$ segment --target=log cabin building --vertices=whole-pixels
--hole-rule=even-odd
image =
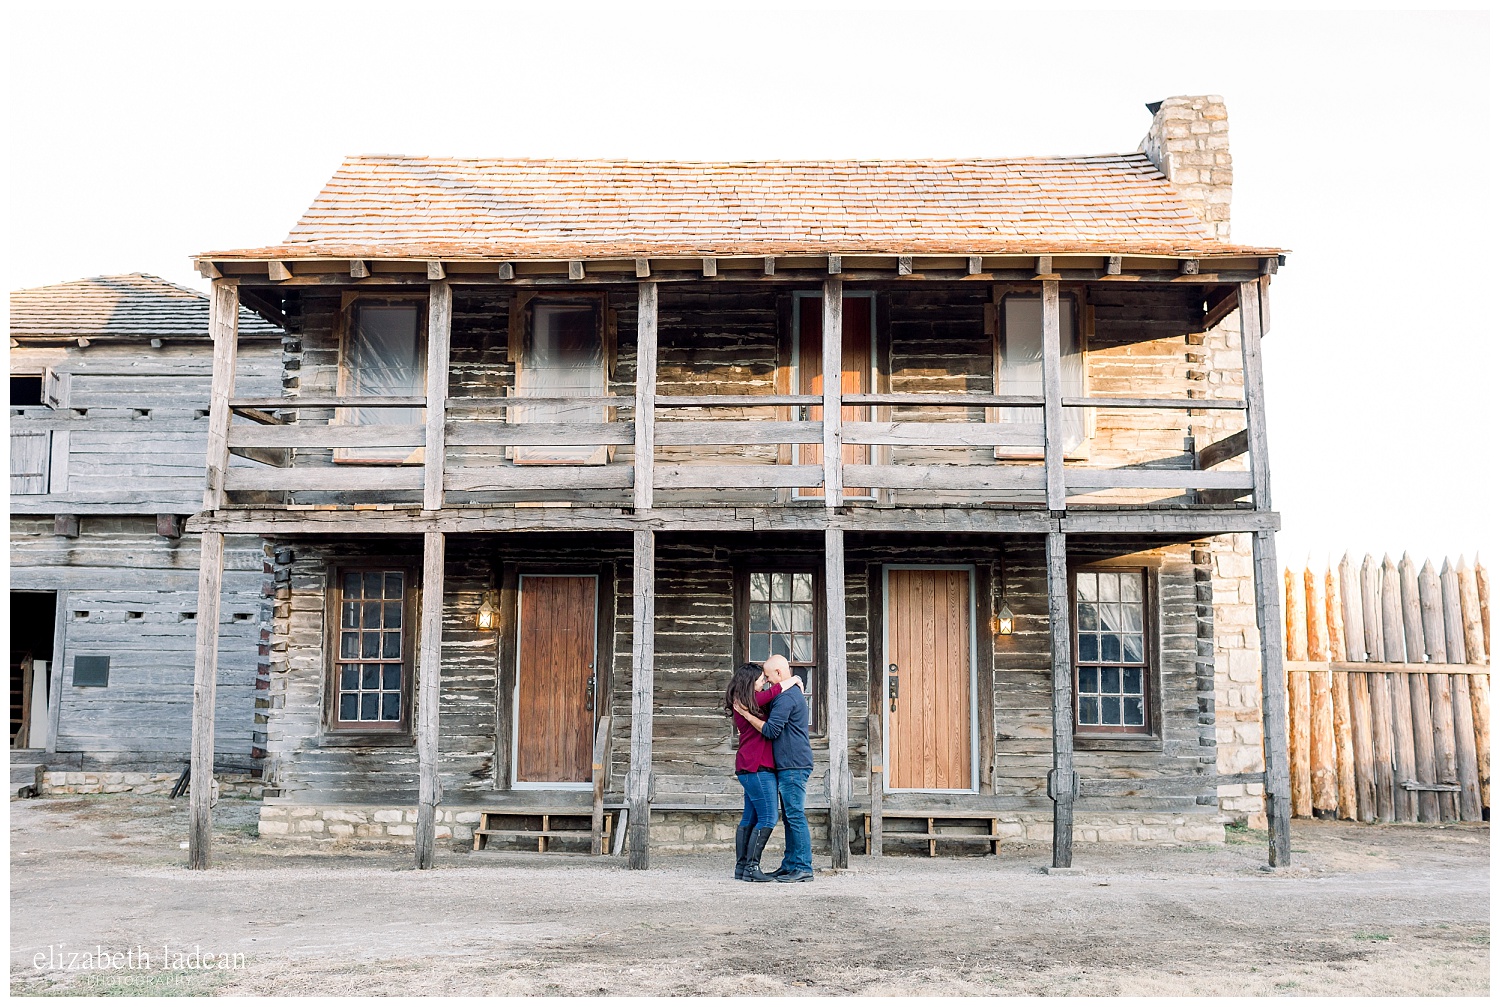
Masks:
[[[27,767],[33,779],[44,766],[47,789],[131,789],[176,779],[189,755],[200,536],[182,527],[202,506],[212,360],[207,296],[147,274],[101,276],[10,293],[10,607],[12,763]],[[229,543],[218,632],[222,642],[218,675],[225,696],[217,711],[215,758],[220,770],[248,777],[258,766],[253,722],[261,631],[268,628],[265,558],[259,538],[236,536]],[[280,391],[281,329],[244,308],[237,314],[242,346],[235,381],[249,395]]]
[[[220,596],[220,535],[266,536],[276,556],[263,835],[401,837],[428,867],[435,841],[564,843],[576,831],[646,867],[650,851],[724,840],[740,810],[722,693],[734,664],[783,653],[809,680],[816,759],[808,810],[831,862],[913,840],[927,850],[1020,836],[1053,839],[1055,868],[1071,865],[1073,840],[1223,840],[1220,789],[1263,780],[1219,773],[1214,612],[1222,594],[1215,554],[1252,541],[1258,618],[1280,625],[1259,351],[1281,249],[1230,243],[1228,130],[1220,98],[1175,98],[1159,104],[1140,152],[1086,157],[721,163],[350,157],[280,246],[205,253],[195,261],[213,284],[215,362],[199,611]],[[1248,638],[1263,657],[1272,862],[1288,862],[1281,652],[1276,632]],[[235,387],[236,321],[246,305],[289,332],[281,395],[260,396]],[[212,741],[214,637],[200,636],[198,750]],[[209,863],[207,803],[195,807],[192,864]]]

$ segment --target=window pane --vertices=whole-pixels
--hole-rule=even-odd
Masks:
[[[1123,627],[1127,632],[1140,633],[1143,629],[1142,623],[1143,613],[1141,606],[1128,604],[1122,606]]]
[[[360,574],[356,573],[350,573],[345,575],[344,582],[344,593],[347,598],[354,599],[361,597],[362,590],[362,578]]]
[[[1090,601],[1097,600],[1097,582],[1095,573],[1078,573],[1077,578],[1077,592],[1079,600]]]
[[[1124,699],[1124,717],[1123,722],[1125,726],[1144,726],[1143,702],[1140,697]]]
[[[359,656],[365,658],[377,658],[381,656],[380,653],[381,634],[377,633],[367,633],[363,635],[362,644],[362,652]]]
[[[769,600],[770,596],[769,575],[765,573],[752,573],[750,577],[750,596],[752,600],[761,601]]]
[[[385,693],[382,697],[382,711],[381,720],[400,720],[400,693]]]
[[[750,617],[750,632],[755,633],[764,633],[770,630],[771,623],[770,604],[759,603],[750,605],[749,609]]]
[[[376,599],[382,598],[384,574],[377,572],[363,574],[364,588],[364,597]]]
[[[346,693],[340,696],[339,713],[339,719],[343,721],[352,721],[358,719],[358,693]]]
[[[1097,698],[1089,697],[1080,697],[1078,718],[1080,724],[1086,724],[1095,725],[1099,723],[1099,704]]]
[[[771,629],[776,632],[790,632],[792,628],[791,621],[791,605],[774,603],[771,606]]]
[[[1137,695],[1142,692],[1142,673],[1140,668],[1128,668],[1123,670],[1123,692]]]
[[[1078,640],[1078,661],[1083,662],[1092,662],[1099,660],[1098,649],[1098,637],[1093,635],[1081,635]]]
[[[380,693],[361,693],[360,698],[360,720],[378,720]]]
[[[760,663],[766,661],[770,655],[769,636],[764,634],[754,634],[750,637],[749,658],[751,662]]]
[[[1140,602],[1143,598],[1142,591],[1141,574],[1122,575],[1121,590],[1121,596],[1123,600]]]
[[[793,599],[799,601],[811,601],[813,597],[813,579],[811,573],[798,573],[793,575]]]
[[[791,609],[791,627],[793,631],[801,633],[810,633],[813,629],[813,614],[814,610],[811,605],[793,605]]]
[[[342,608],[341,624],[343,628],[357,628],[359,624],[359,618],[360,606],[356,603],[345,603]]]
[[[1079,680],[1079,689],[1080,693],[1094,693],[1098,691],[1098,670],[1094,668],[1080,668],[1078,672]]]
[[[1143,637],[1139,635],[1129,635],[1124,638],[1124,661],[1139,662],[1144,661]]]
[[[340,656],[346,658],[356,657],[360,656],[358,650],[359,642],[359,633],[354,633],[346,632],[341,634],[340,652]]]
[[[380,624],[380,614],[382,606],[380,602],[363,602],[362,623],[364,629],[378,629]]]
[[[374,664],[368,664],[363,666],[362,673],[361,688],[369,690],[380,688],[381,674],[381,666]]]
[[[1100,660],[1107,661],[1120,661],[1120,636],[1104,633],[1101,637]]]
[[[400,599],[403,594],[404,574],[398,571],[394,571],[386,573],[385,590],[385,597],[389,599]]]
[[[790,638],[783,634],[776,634],[771,637],[771,649],[773,655],[785,657],[790,660],[791,656]]]
[[[1116,668],[1102,668],[1100,672],[1100,693],[1118,693],[1120,684],[1120,670]]]
[[[358,688],[359,674],[359,670],[357,666],[353,665],[342,665],[340,672],[340,688],[344,690],[353,690]]]
[[[397,632],[388,632],[383,635],[383,644],[381,657],[388,659],[398,659],[402,656],[401,651],[401,634]]]
[[[791,660],[801,662],[809,662],[813,660],[813,640],[811,636],[799,634],[792,637],[792,651]]]
[[[1099,627],[1099,607],[1096,603],[1086,602],[1080,602],[1078,608],[1078,630],[1086,632],[1097,631]]]
[[[386,690],[399,690],[401,686],[402,668],[398,665],[386,665],[383,670],[383,680],[382,687]]]
[[[1121,722],[1121,700],[1117,697],[1106,696],[1101,698],[1100,705],[1100,725],[1120,726]]]
[[[787,601],[791,599],[791,575],[783,573],[772,574],[772,601]]]
[[[400,602],[386,602],[383,607],[384,611],[383,616],[385,629],[400,629],[402,622],[402,606]]]
[[[1117,601],[1119,597],[1119,578],[1117,574],[1107,573],[1098,574],[1100,594],[1100,601]]]

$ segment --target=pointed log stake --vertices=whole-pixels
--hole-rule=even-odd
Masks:
[[[415,859],[418,870],[431,869],[434,857],[437,808],[443,796],[438,768],[439,705],[441,690],[442,614],[444,590],[445,536],[443,532],[428,531],[423,535],[423,576],[420,595],[419,661],[417,687],[416,738],[419,778],[418,819],[415,832]]]
[[[1373,822],[1376,818],[1373,722],[1368,674],[1352,671],[1349,675],[1350,701],[1354,755],[1356,801],[1358,821]],[[1347,552],[1340,564],[1340,602],[1345,618],[1345,654],[1351,663],[1365,660],[1359,573]]]
[[[1347,551],[1339,565],[1340,600],[1342,609],[1345,633],[1345,660],[1352,662],[1365,661],[1363,611],[1361,597],[1359,573]]]
[[[1489,581],[1487,569],[1478,559],[1476,554],[1474,569],[1479,600],[1482,636],[1486,655],[1491,655]]]
[[[1409,677],[1405,672],[1387,674],[1391,700],[1393,748],[1395,764],[1395,795],[1396,817],[1398,821],[1413,822],[1417,820],[1417,795],[1400,785],[1416,778],[1416,768]],[[1403,662],[1405,657],[1405,641],[1401,615],[1399,574],[1391,557],[1387,553],[1381,565],[1381,606],[1382,632],[1387,662]]]
[[[1332,687],[1332,674],[1329,670],[1308,673],[1310,689],[1310,759],[1312,807],[1314,816],[1321,818],[1333,818],[1337,815],[1338,795]],[[1304,569],[1303,576],[1307,617],[1308,654],[1311,661],[1326,661],[1330,659],[1326,609],[1319,587],[1319,580],[1310,567]]]
[[[1428,676],[1424,674],[1408,675],[1416,772],[1415,781],[1428,785],[1437,784],[1434,730]],[[1417,663],[1427,660],[1420,606],[1417,570],[1410,556],[1407,552],[1398,566],[1403,622],[1408,663]],[[1438,794],[1434,791],[1417,791],[1418,820],[1422,822],[1436,822],[1440,820]]]
[[[1374,780],[1378,821],[1387,822],[1395,821],[1394,747],[1390,689],[1385,674],[1373,672],[1367,676],[1372,712],[1372,737],[1374,748]],[[1361,567],[1361,591],[1367,655],[1369,660],[1379,661],[1384,659],[1381,626],[1380,595],[1380,568],[1371,555],[1367,554]]]
[[[1310,739],[1310,692],[1309,673],[1301,671],[1288,671],[1286,675],[1288,716],[1288,750],[1290,766],[1291,806],[1292,814],[1297,817],[1312,817]],[[1284,575],[1287,661],[1308,661],[1305,596],[1300,579],[1288,568]]]
[[[1434,768],[1437,783],[1454,785],[1458,783],[1451,682],[1448,675],[1435,673],[1427,677],[1433,725]],[[1436,572],[1429,559],[1423,566],[1418,576],[1418,595],[1424,642],[1429,660],[1436,665],[1446,664],[1447,660],[1445,632],[1442,620],[1441,589]],[[1458,819],[1457,793],[1438,792],[1439,820],[1452,822]]]
[[[1469,682],[1481,803],[1483,807],[1490,808],[1490,722],[1488,696],[1488,675],[1470,676]],[[1489,661],[1484,643],[1477,581],[1472,567],[1462,558],[1457,572],[1461,613],[1466,653],[1471,664],[1481,664]]]
[[[1349,684],[1349,671],[1331,672],[1333,719],[1339,818],[1354,820],[1358,817],[1357,793],[1355,779],[1351,698]],[[1325,617],[1328,633],[1328,652],[1331,660],[1346,656],[1342,609],[1338,576],[1331,564],[1325,573]]]
[[[1453,695],[1454,728],[1459,791],[1459,813],[1461,821],[1477,821],[1482,819],[1478,760],[1469,675],[1455,675],[1450,678]],[[1449,664],[1461,664],[1467,661],[1461,612],[1460,589],[1457,571],[1446,559],[1439,577],[1442,597],[1445,641]]]

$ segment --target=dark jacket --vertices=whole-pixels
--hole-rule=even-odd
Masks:
[[[804,769],[810,770],[814,767],[809,734],[809,703],[802,690],[794,688],[783,692],[773,700],[761,733],[772,742],[776,770]]]

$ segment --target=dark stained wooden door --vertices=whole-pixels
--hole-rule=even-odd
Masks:
[[[972,700],[972,612],[971,571],[967,569],[886,569],[886,694],[889,785],[894,789],[969,791],[973,789]]]
[[[842,394],[871,393],[872,355],[872,297],[845,297],[843,303]],[[822,356],[822,300],[817,297],[797,298],[798,316],[798,394],[821,395],[823,391]],[[870,463],[870,448],[866,445],[845,445],[842,450],[844,465],[863,465]],[[822,445],[800,445],[799,464],[821,466],[823,459]],[[870,407],[845,406],[841,411],[844,422],[862,422],[870,419]],[[862,497],[870,494],[869,489],[845,486],[844,496]],[[799,489],[799,496],[823,497],[822,487]],[[816,421],[822,419],[822,407],[811,407],[807,418]]]
[[[519,784],[577,784],[591,781],[593,717],[590,691],[595,669],[597,598],[597,579],[591,576],[520,576],[515,738],[516,742],[515,782]]]

